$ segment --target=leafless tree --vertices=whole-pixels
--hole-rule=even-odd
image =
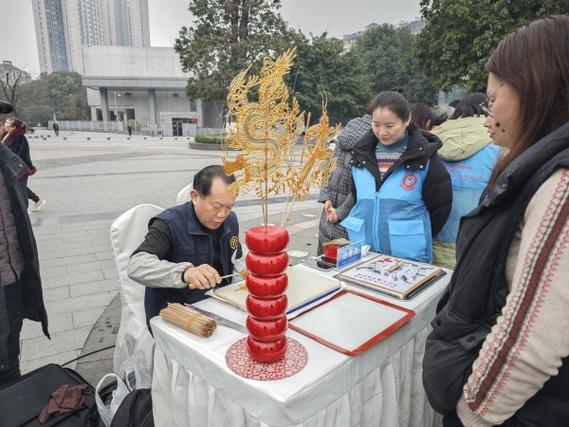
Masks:
[[[17,117],[17,106],[19,94],[19,88],[24,72],[22,71],[6,71],[3,76],[0,76],[0,82],[1,96],[8,102],[12,104],[13,108],[13,115]]]

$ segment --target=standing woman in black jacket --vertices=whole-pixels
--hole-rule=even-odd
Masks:
[[[2,219],[0,223],[0,389],[5,388],[18,379],[20,375],[19,363],[20,345],[19,339],[24,318],[41,322],[44,334],[49,338],[46,311],[44,306],[37,247],[25,205],[25,194],[19,184],[28,171],[27,165],[13,152],[4,145],[0,143],[0,215]],[[9,104],[0,102],[0,113],[11,112]]]
[[[504,38],[488,60],[486,67],[489,73],[487,88],[489,103],[483,107],[489,115],[485,123],[494,142],[507,149],[495,168],[478,206],[462,218],[457,241],[457,262],[447,293],[440,303],[427,340],[423,362],[423,383],[432,407],[445,416],[444,427],[484,427],[497,425],[511,427],[569,427],[569,82],[569,15],[549,17],[535,21]]]
[[[27,131],[27,127],[25,123],[19,120],[12,118],[8,118],[4,124],[4,129],[6,133],[2,141],[7,146],[21,158],[25,162],[28,167],[27,175],[23,178],[23,185],[25,185],[26,196],[26,208],[28,204],[28,199],[34,201],[34,205],[31,211],[39,211],[45,204],[45,200],[40,199],[27,185],[28,176],[35,174],[36,169],[31,160],[29,144],[25,135]]]

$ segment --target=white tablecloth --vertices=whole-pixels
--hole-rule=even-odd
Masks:
[[[447,275],[409,301],[400,301],[385,296],[381,298],[415,310],[417,314],[408,324],[358,357],[345,356],[291,330],[286,334],[302,343],[308,351],[309,359],[305,368],[293,377],[281,381],[262,382],[243,379],[228,369],[225,363],[225,353],[229,346],[245,335],[221,325],[209,339],[200,338],[168,324],[157,317],[151,320],[156,343],[152,392],[155,422],[158,427],[175,426],[323,426],[383,426],[432,426],[434,414],[427,401],[422,384],[422,360],[426,338],[430,330],[429,322],[434,317],[436,302],[451,278]],[[211,298],[198,304],[203,308],[244,324],[246,313]]]

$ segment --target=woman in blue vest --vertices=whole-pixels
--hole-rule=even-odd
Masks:
[[[346,228],[351,241],[360,241],[370,245],[373,251],[418,261],[432,262],[432,237],[441,230],[448,217],[452,202],[452,193],[449,174],[436,153],[442,144],[438,138],[410,123],[410,107],[405,97],[398,91],[385,91],[377,95],[370,105],[372,128],[356,145],[352,153],[352,176],[356,202],[349,215],[341,224]]]
[[[482,192],[486,187],[500,153],[499,147],[492,142],[484,125],[486,115],[482,109],[481,104],[487,103],[488,99],[487,95],[483,93],[473,93],[466,96],[458,103],[451,119],[439,126],[433,131],[441,140],[443,145],[438,154],[450,173],[453,192],[453,201],[452,208],[449,218],[440,233],[436,235],[433,247],[433,263],[449,269],[454,269],[456,262],[455,250],[460,218],[468,213],[477,206]]]

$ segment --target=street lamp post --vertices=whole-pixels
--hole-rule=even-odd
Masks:
[[[117,124],[117,131],[118,129],[118,121],[119,123],[118,108],[117,97],[120,97],[121,95],[119,93],[115,92],[114,91],[115,109],[115,116]]]

